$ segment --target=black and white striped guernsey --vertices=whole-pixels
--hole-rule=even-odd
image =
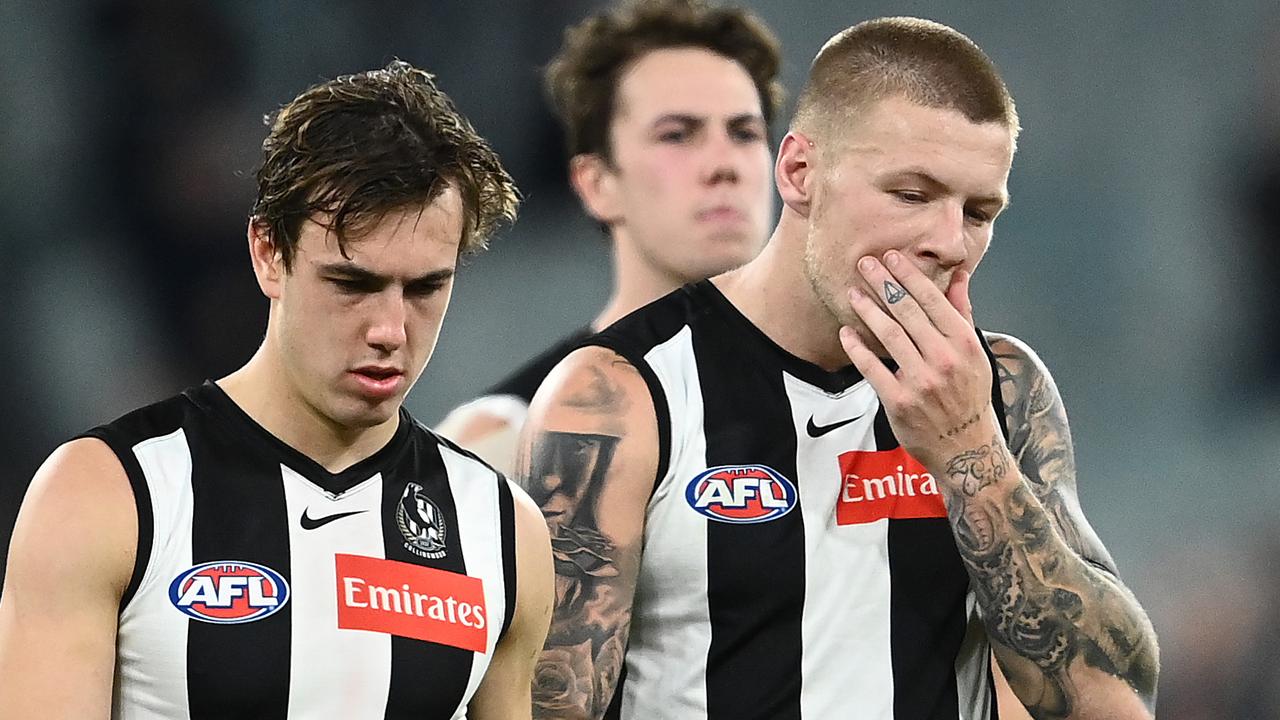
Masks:
[[[608,717],[636,720],[982,720],[996,716],[986,637],[934,478],[899,446],[873,388],[851,367],[829,373],[782,350],[735,309],[712,283],[705,281],[679,290],[632,314],[586,342],[616,350],[638,368],[651,390],[659,420],[660,467],[647,509],[642,557],[623,678]],[[1003,419],[1003,406],[993,384],[997,413]]]
[[[112,718],[120,720],[244,718],[462,718],[512,615],[515,591],[514,504],[506,480],[482,462],[424,429],[402,409],[395,437],[376,454],[334,475],[258,426],[216,384],[210,382],[85,433],[106,442],[122,462],[133,488],[139,515],[139,545],[134,574],[121,602]]]

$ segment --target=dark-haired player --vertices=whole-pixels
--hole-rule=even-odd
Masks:
[[[15,527],[0,614],[0,714],[7,718],[477,718],[489,720],[529,717],[531,669],[546,632],[551,598],[551,564],[545,524],[526,496],[488,466],[417,424],[400,405],[432,353],[450,296],[458,255],[481,248],[497,223],[515,217],[516,191],[498,159],[426,73],[397,61],[385,69],[347,76],[310,88],[278,112],[266,141],[248,242],[253,271],[271,305],[266,336],[256,355],[231,375],[126,415],[60,447],[36,474]]]
[[[781,101],[779,43],[755,14],[741,8],[717,7],[695,0],[649,0],[624,4],[589,18],[566,31],[564,43],[546,70],[547,91],[568,135],[570,180],[586,211],[609,232],[613,257],[613,295],[588,325],[561,340],[476,399],[452,412],[437,429],[506,472],[513,468],[517,439],[531,397],[548,372],[584,337],[683,284],[720,273],[752,259],[763,245],[773,206],[768,131]]]

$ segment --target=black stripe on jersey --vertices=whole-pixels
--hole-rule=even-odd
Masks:
[[[121,612],[126,607],[137,591],[150,559],[154,533],[154,519],[152,502],[145,476],[138,461],[131,448],[120,439],[109,428],[101,427],[88,431],[79,437],[96,438],[107,444],[120,462],[125,472],[132,490],[137,516],[137,539],[134,566],[128,583],[122,594],[119,604]]]
[[[210,423],[209,427],[186,433],[191,454],[193,506],[191,548],[193,565],[216,561],[245,561],[261,564],[289,579],[291,575],[289,525],[280,464],[259,453],[246,452],[239,427]],[[191,720],[218,720],[224,718],[283,718],[287,716],[290,674],[291,603],[271,615],[245,624],[227,625],[188,620],[187,685]]]
[[[993,375],[992,396],[993,406],[1000,424],[1003,437],[1007,440],[1009,436],[1008,419],[1000,387],[1000,377],[995,356],[983,332],[979,329],[977,333],[984,351],[991,365]]]
[[[993,672],[991,666],[992,659],[988,657],[988,663],[987,670],[985,674],[990,691],[989,710],[990,711],[989,720],[999,720],[1000,714],[997,694],[995,691],[995,684]]]
[[[805,578],[804,530],[801,508],[795,507],[783,517],[757,524],[733,524],[707,519],[708,606],[712,639],[707,660],[706,694],[709,720],[798,720],[801,715],[802,620]],[[692,338],[703,398],[707,466],[763,464],[773,468],[795,484],[797,476],[795,430],[781,372],[740,359],[742,336],[735,327],[712,315],[697,316]],[[679,478],[681,493],[690,478]]]
[[[383,473],[382,520],[385,555],[387,559],[463,574],[466,570],[460,538],[458,516],[439,445],[431,433],[415,433],[407,455],[388,472]],[[463,697],[470,677],[473,652],[465,649],[393,635],[391,639],[392,669],[385,716],[387,720],[449,718]],[[420,485],[442,514],[445,522],[445,556],[436,559],[423,557],[410,551],[396,520],[396,512],[409,482]]]
[[[500,539],[502,552],[503,579],[505,586],[505,607],[503,620],[499,636],[499,641],[504,637],[512,622],[517,601],[516,534],[514,512],[514,501],[511,489],[505,477],[498,473],[498,493],[500,524]]]
[[[956,552],[950,524],[946,518],[889,519],[887,543],[890,577],[890,639],[892,670],[894,681],[894,717],[899,720],[955,719],[958,715],[958,695],[954,663],[966,629],[965,602],[969,580]],[[877,411],[873,424],[877,451],[893,450],[899,446],[882,405]]]
[[[895,686],[894,715],[901,720],[954,718],[958,716],[958,698],[954,662],[966,630],[965,601],[969,586],[969,577],[954,548],[954,534],[947,518],[889,519],[888,550],[891,580],[891,653]],[[882,405],[878,410],[873,424],[877,450],[890,450],[900,447]],[[1006,433],[998,380],[990,350],[984,339],[982,343],[993,370],[992,396],[1002,428]]]

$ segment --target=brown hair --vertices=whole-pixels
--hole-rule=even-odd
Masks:
[[[992,61],[972,40],[946,25],[918,18],[894,17],[874,19],[853,26],[830,38],[813,61],[808,81],[800,96],[792,127],[805,132],[821,133],[843,125],[873,102],[891,96],[900,96],[926,107],[954,109],[975,123],[1000,122],[1009,128],[1015,140],[1020,128],[1014,102]]]
[[[688,47],[703,48],[739,63],[749,74],[759,94],[766,125],[771,125],[782,101],[783,89],[776,79],[781,60],[780,45],[768,27],[750,11],[740,8],[717,8],[699,0],[639,0],[588,18],[565,31],[563,45],[546,69],[545,80],[550,99],[565,128],[570,156],[592,152],[610,159],[609,130],[613,118],[618,81],[626,68],[645,54],[658,49]]]
[[[345,253],[345,242],[372,228],[389,212],[431,203],[449,185],[461,194],[465,215],[460,254],[481,250],[500,221],[513,222],[519,201],[517,189],[494,151],[437,87],[431,74],[398,60],[379,70],[344,76],[309,88],[267,120],[271,130],[263,143],[263,162],[257,173],[258,192],[251,221],[266,229],[289,269],[303,220],[323,220]]]

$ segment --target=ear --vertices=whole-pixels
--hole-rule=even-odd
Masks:
[[[779,149],[775,167],[775,181],[781,198],[785,206],[805,218],[809,217],[816,174],[817,149],[813,142],[804,134],[792,130],[785,136]]]
[[[585,153],[574,156],[569,162],[569,178],[572,186],[588,214],[596,220],[610,226],[621,217],[621,200],[615,171],[609,165],[607,161],[597,153]]]
[[[286,273],[282,256],[272,241],[269,226],[258,222],[252,217],[248,220],[247,237],[252,266],[259,286],[264,295],[273,300],[280,297],[283,278]]]

